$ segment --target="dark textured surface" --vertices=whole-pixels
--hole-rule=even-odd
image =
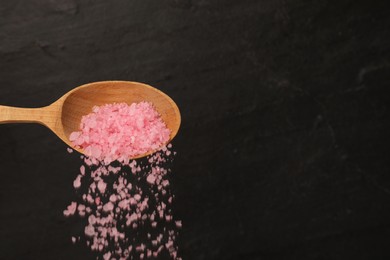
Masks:
[[[160,88],[176,101],[182,112],[182,128],[174,143],[178,152],[171,181],[176,196],[175,215],[183,220],[184,225],[179,241],[182,256],[186,259],[390,259],[390,191],[389,146],[390,24],[387,1],[229,0],[169,0],[163,1],[141,0],[58,0],[41,0],[25,1],[3,0],[0,5],[0,104],[30,107],[47,105],[66,92],[81,84],[100,80],[119,79],[145,82]],[[0,125],[1,188],[0,193],[0,259],[94,259],[85,247],[72,245],[69,237],[81,227],[79,221],[63,219],[62,211],[73,198],[72,183],[80,163],[77,156],[67,154],[65,145],[44,127],[37,125]]]

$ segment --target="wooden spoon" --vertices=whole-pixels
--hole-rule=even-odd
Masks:
[[[67,93],[50,105],[42,108],[21,108],[5,106],[0,106],[0,124],[9,123],[37,123],[42,124],[50,129],[63,141],[69,146],[81,153],[84,154],[83,150],[73,146],[69,139],[70,134],[74,131],[79,131],[80,124],[82,116],[91,113],[94,106],[98,106],[110,103],[116,103],[123,102],[130,104],[135,102],[146,101],[151,102],[159,113],[171,132],[169,142],[173,139],[177,133],[181,122],[181,118],[179,110],[176,104],[170,97],[159,90],[143,83],[124,81],[104,81],[86,84],[73,89]],[[153,151],[134,157],[133,159],[143,157],[150,154],[155,151]]]

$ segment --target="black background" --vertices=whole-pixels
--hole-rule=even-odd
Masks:
[[[145,82],[162,90],[176,101],[182,112],[182,128],[173,143],[178,155],[173,166],[172,187],[177,199],[174,206],[175,216],[183,220],[183,228],[178,242],[183,259],[390,259],[390,205],[389,149],[390,23],[388,1],[328,0],[111,0],[34,0],[28,1],[2,0],[0,4],[0,104],[25,107],[37,107],[49,104],[76,86],[90,82],[115,79]],[[47,129],[38,124],[0,125],[0,259],[93,259],[87,248],[81,245],[71,245],[70,236],[81,228],[78,220],[64,219],[62,211],[74,197],[72,182],[77,174],[80,161],[77,155],[66,153],[66,145]]]

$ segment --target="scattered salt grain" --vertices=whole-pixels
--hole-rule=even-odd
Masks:
[[[80,168],[80,171],[81,175],[85,175],[85,167],[83,164]]]
[[[114,207],[113,203],[109,202],[103,206],[103,210],[104,212],[108,212],[112,211]]]
[[[117,198],[115,194],[112,194],[109,198],[110,201],[112,202],[116,202]]]
[[[176,226],[177,228],[181,228],[182,226],[182,221],[175,221]]]
[[[99,181],[97,186],[99,190],[102,194],[106,192],[105,191],[107,184],[103,181],[101,180]]]
[[[136,201],[140,201],[141,197],[139,194],[135,194],[134,197],[134,198]]]
[[[81,185],[81,175],[78,175],[74,181],[73,184],[74,188],[78,189]]]
[[[79,204],[77,208],[79,212],[81,211],[85,211],[85,205],[81,204]]]
[[[66,217],[73,215],[74,215],[75,211],[76,211],[77,203],[75,202],[71,202],[71,203],[63,213]]]
[[[89,225],[90,226],[86,226],[85,229],[85,235],[90,236],[88,237],[92,237],[95,233],[94,227]]]
[[[149,174],[147,178],[147,182],[151,184],[154,184],[156,180],[156,178],[153,174]]]
[[[112,253],[108,252],[104,254],[103,257],[104,260],[109,260],[111,256],[111,254]]]

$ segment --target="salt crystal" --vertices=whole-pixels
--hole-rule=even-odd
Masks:
[[[111,256],[111,254],[112,253],[108,252],[104,254],[103,257],[104,260],[109,260]]]
[[[141,252],[145,250],[145,245],[142,243],[141,245],[136,247],[136,251],[139,252]]]
[[[80,168],[80,171],[81,175],[85,175],[85,167],[83,164]]]
[[[74,214],[76,210],[77,204],[76,202],[72,202],[63,213],[64,215],[64,216],[68,217],[69,216],[74,215]]]
[[[88,218],[88,221],[90,225],[94,225],[96,222],[96,217],[94,215],[90,215]]]
[[[103,211],[108,212],[113,210],[114,206],[111,202],[106,203],[103,207]]]
[[[115,194],[111,194],[113,195],[110,195],[109,200],[112,202],[116,202],[117,198]]]
[[[118,204],[118,208],[119,207],[123,209],[127,208],[129,204],[130,204],[128,200],[124,199],[125,200],[121,200]]]
[[[156,179],[155,175],[151,174],[149,174],[147,178],[147,182],[151,184],[154,184],[156,180]]]
[[[96,186],[97,185],[93,182],[90,186],[90,190],[93,192],[95,192]]]
[[[93,204],[94,202],[94,200],[90,194],[89,193],[86,197],[88,203]]]
[[[158,248],[157,252],[160,253],[164,248],[164,246],[162,245]]]
[[[80,137],[81,133],[82,132],[72,132],[69,138],[70,141],[72,142],[76,140]]]
[[[140,201],[141,197],[139,194],[135,194],[134,197],[135,200]]]
[[[85,234],[90,237],[92,237],[95,233],[94,227],[89,225],[85,227]]]
[[[101,180],[99,181],[97,186],[99,190],[101,193],[105,193],[106,186],[107,186],[105,182]]]
[[[85,205],[81,204],[79,204],[77,208],[79,212],[80,211],[84,211],[85,209]]]
[[[108,169],[109,171],[115,174],[118,173],[121,168],[119,167],[114,167],[110,165],[109,164]]]
[[[73,184],[74,188],[78,189],[81,185],[81,177],[83,176],[79,175],[78,175],[74,181]]]
[[[176,226],[177,228],[181,228],[182,226],[182,221],[175,221]]]
[[[172,247],[173,245],[173,241],[169,240],[165,245],[166,248],[168,249]]]
[[[137,214],[134,213],[132,214],[127,218],[126,225],[128,226],[133,222],[137,220],[138,218]]]
[[[88,166],[90,166],[94,163],[92,163],[92,159],[89,158],[85,158],[84,161]]]

